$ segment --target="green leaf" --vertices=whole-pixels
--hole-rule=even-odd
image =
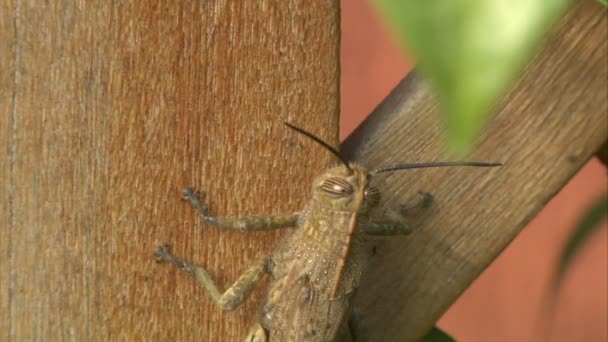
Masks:
[[[601,227],[600,223],[608,217],[608,194],[604,194],[604,196],[595,202],[586,212],[581,219],[576,228],[568,239],[566,244],[563,250],[558,264],[558,268],[555,279],[555,288],[559,287],[564,274],[568,267],[570,265],[577,253],[592,234]]]
[[[433,327],[421,340],[421,342],[455,342],[455,340],[444,332],[437,328],[438,327]]]
[[[453,0],[449,1],[433,0],[377,0],[376,4],[403,44],[416,59],[423,74],[429,79],[437,94],[446,115],[450,144],[454,152],[465,153],[483,126],[492,107],[521,70],[552,23],[566,7],[568,0]]]
[[[608,7],[608,0],[598,0],[602,5],[603,3],[603,5]]]

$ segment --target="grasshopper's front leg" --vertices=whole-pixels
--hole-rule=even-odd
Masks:
[[[426,208],[432,203],[433,199],[431,193],[421,192],[419,200],[408,206],[402,206],[398,208],[391,208],[385,211],[381,218],[370,220],[363,228],[364,232],[369,235],[403,235],[411,233],[413,229],[413,225],[405,221],[405,216],[409,216],[413,212]]]
[[[198,283],[205,288],[215,303],[225,310],[232,310],[239,306],[249,295],[257,285],[263,274],[268,272],[270,257],[265,257],[261,258],[242,274],[236,282],[229,288],[224,293],[220,293],[217,287],[206,270],[184,259],[174,256],[169,250],[169,246],[158,246],[155,250],[155,254],[158,262],[167,262],[175,265],[196,279]]]
[[[196,279],[198,283],[205,288],[216,304],[226,310],[232,310],[245,300],[256,286],[264,273],[268,272],[270,257],[263,257],[255,263],[228,289],[221,294],[206,270],[184,259],[174,256],[166,246],[158,246],[155,250],[158,262],[167,262],[175,265]],[[186,188],[183,192],[183,200],[189,201],[203,221],[218,227],[237,229],[243,231],[250,231],[269,230],[297,226],[298,214],[272,215],[265,215],[242,217],[219,217],[210,215],[206,204],[202,201],[199,193],[192,188]]]
[[[224,217],[212,216],[209,212],[208,206],[201,200],[201,194],[188,186],[183,192],[183,200],[190,202],[199,215],[201,219],[205,222],[218,227],[234,229],[242,231],[255,231],[270,230],[291,227],[296,227],[298,219],[298,213],[267,215],[261,215],[237,217]]]

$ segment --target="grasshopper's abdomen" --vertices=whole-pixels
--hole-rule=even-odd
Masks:
[[[329,341],[334,337],[348,313],[350,299],[359,283],[364,264],[365,257],[362,242],[357,231],[358,218],[356,213],[335,211],[324,208],[315,208],[303,213],[303,221],[295,233],[282,243],[277,252],[273,256],[274,265],[271,271],[275,279],[270,286],[267,302],[262,310],[262,323],[269,332],[270,341]]]

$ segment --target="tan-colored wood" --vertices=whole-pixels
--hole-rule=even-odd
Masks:
[[[102,340],[237,341],[245,336],[264,291],[259,289],[248,303],[230,314],[220,311],[196,283],[174,268],[154,263],[153,249],[156,244],[170,243],[176,253],[201,263],[216,275],[221,288],[230,284],[255,259],[269,252],[282,232],[246,234],[218,230],[198,223],[189,205],[180,202],[180,189],[191,184],[208,191],[215,213],[246,214],[296,211],[307,201],[311,178],[330,164],[332,156],[282,126],[283,121],[294,122],[337,144],[339,81],[339,1],[235,1],[29,2],[4,0],[0,8],[0,109],[2,116],[0,123],[0,188],[5,199],[0,202],[0,340]]]
[[[6,340],[10,332],[10,322],[9,318],[11,310],[9,303],[10,291],[11,262],[9,257],[10,253],[10,247],[11,232],[8,228],[13,219],[11,215],[12,198],[9,196],[15,187],[8,181],[11,177],[10,161],[8,157],[12,152],[9,142],[12,138],[10,133],[13,114],[13,94],[10,90],[13,84],[13,80],[16,51],[13,43],[15,34],[14,23],[10,18],[4,15],[5,11],[11,13],[15,11],[14,1],[1,1],[0,6],[0,191],[1,195],[0,200],[0,340]]]
[[[505,247],[525,225],[594,154],[607,137],[608,87],[608,49],[607,18],[600,4],[593,1],[578,1],[546,41],[542,50],[528,68],[526,73],[498,108],[498,113],[490,123],[469,160],[503,162],[505,166],[495,169],[471,168],[412,170],[377,176],[377,181],[389,205],[412,201],[418,191],[431,191],[436,199],[436,207],[428,216],[421,229],[409,237],[385,239],[378,247],[378,253],[358,292],[356,302],[360,313],[362,334],[356,341],[409,341],[421,336]],[[443,131],[436,104],[427,85],[416,76],[409,76],[346,141],[343,147],[350,157],[369,167],[375,167],[402,162],[432,161],[446,158],[441,138]]]

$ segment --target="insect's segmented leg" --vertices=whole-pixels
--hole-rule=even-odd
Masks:
[[[411,225],[403,222],[368,222],[363,229],[366,234],[371,235],[405,235],[411,233],[413,229]]]
[[[396,209],[392,208],[385,211],[382,218],[376,221],[374,219],[363,227],[363,231],[367,234],[372,235],[403,235],[411,233],[413,230],[415,225],[407,222],[404,216],[408,216],[420,209],[423,209],[427,207],[431,204],[433,199],[431,194],[422,192],[420,194],[420,199],[408,206],[402,206]]]
[[[158,246],[155,250],[155,254],[158,262],[167,262],[173,264],[195,278],[199,284],[203,286],[216,304],[225,310],[233,310],[245,300],[257,285],[263,274],[268,272],[268,257],[264,257],[260,259],[241,275],[235,283],[222,294],[221,294],[206,270],[186,260],[174,256],[169,250],[169,246]]]
[[[183,200],[190,202],[199,215],[201,219],[205,222],[218,227],[236,229],[243,231],[253,231],[270,230],[291,227],[296,227],[298,219],[298,213],[270,215],[263,215],[236,217],[219,217],[210,215],[207,205],[201,199],[201,194],[188,186],[183,192]]]
[[[347,323],[348,329],[351,336],[351,340],[354,342],[360,341],[363,334],[362,333],[362,329],[360,325],[360,313],[358,309],[354,308],[352,308],[348,318]]]

